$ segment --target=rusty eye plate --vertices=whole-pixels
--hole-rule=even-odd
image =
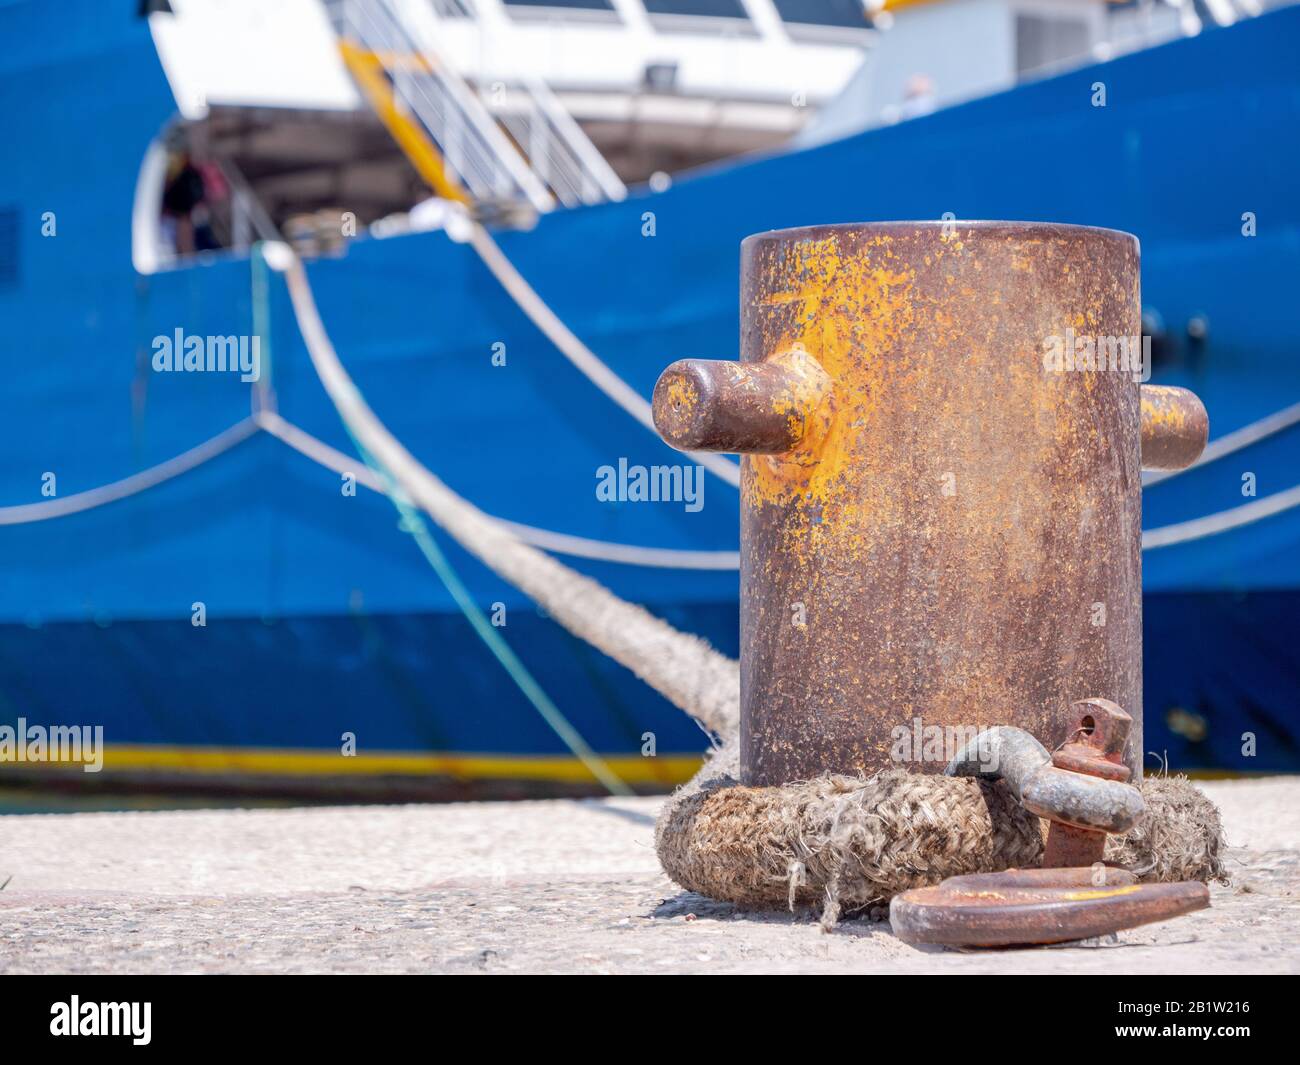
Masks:
[[[936,886],[910,890],[893,898],[889,916],[895,934],[906,943],[972,947],[1000,947],[1051,944],[1099,936],[1171,918],[1210,906],[1208,887],[1198,882],[1139,884],[1130,872],[1107,868],[1101,885],[1093,867],[1018,870],[951,877]]]

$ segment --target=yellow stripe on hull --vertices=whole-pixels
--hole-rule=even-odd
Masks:
[[[379,752],[348,756],[316,749],[187,747],[145,745],[105,745],[103,772],[148,772],[211,775],[357,777],[404,776],[447,777],[465,780],[507,780],[587,783],[595,780],[580,760],[569,756],[554,756]],[[682,753],[652,757],[603,755],[603,759],[619,777],[629,784],[676,785],[688,780],[702,765],[702,757]],[[0,783],[6,770],[84,772],[82,761],[0,761]],[[1203,780],[1230,780],[1260,778],[1272,775],[1269,771],[1250,772],[1208,769],[1183,770],[1189,778]]]
[[[347,777],[406,776],[448,777],[466,780],[494,779],[586,783],[595,780],[580,760],[569,756],[551,756],[381,752],[359,753],[354,756],[308,749],[177,747],[145,745],[105,745],[102,773],[157,772],[203,775],[296,776]],[[652,757],[603,755],[603,760],[621,779],[630,784],[663,785],[679,784],[690,778],[702,763],[699,756],[677,754]],[[81,771],[82,762],[0,762],[0,775],[11,768]]]

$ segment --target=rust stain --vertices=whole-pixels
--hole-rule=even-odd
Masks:
[[[1150,469],[1180,469],[1189,466],[1201,455],[1208,437],[1208,416],[1202,403],[1192,392],[1181,388],[1143,384],[1140,390],[1141,449],[1143,466]]]
[[[797,305],[797,317],[774,343],[777,349],[803,348],[836,384],[823,417],[826,426],[821,436],[797,453],[750,456],[743,489],[745,506],[786,506],[796,502],[804,518],[800,528],[790,528],[786,548],[805,557],[842,522],[847,509],[856,509],[862,502],[852,497],[846,472],[855,460],[862,427],[872,419],[876,400],[871,361],[902,341],[912,321],[910,294],[913,271],[893,256],[888,235],[879,237],[861,247],[843,248],[837,235],[798,242],[788,253],[764,264],[775,293],[762,299],[771,305]]]
[[[683,377],[673,378],[670,383],[668,391],[668,401],[677,409],[681,411],[687,416],[695,409],[699,399],[699,390],[690,379]]]

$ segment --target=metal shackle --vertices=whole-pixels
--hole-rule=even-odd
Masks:
[[[1133,719],[1121,708],[1105,699],[1087,699],[1073,703],[1063,717],[1061,731],[1066,738],[1052,754],[1033,736],[1019,728],[1000,726],[981,730],[949,763],[944,774],[1005,780],[1023,807],[1051,823],[1044,866],[1053,867],[1088,865],[1103,860],[1105,836],[1130,830],[1146,811],[1141,791],[1127,782],[1132,774],[1121,761]]]

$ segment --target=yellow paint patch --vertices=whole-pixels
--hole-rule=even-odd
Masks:
[[[686,374],[680,373],[674,375],[669,381],[667,389],[667,398],[669,403],[675,410],[682,411],[688,417],[698,402],[699,398],[698,390],[693,379]]]
[[[1088,890],[1064,893],[1063,898],[1068,901],[1083,901],[1124,896],[1132,894],[1140,890],[1141,885],[1136,884],[1112,889],[1106,889]]]
[[[773,292],[764,302],[773,305],[799,305],[796,328],[777,347],[805,349],[836,385],[829,405],[827,430],[803,462],[787,456],[760,456],[749,459],[751,476],[746,480],[746,505],[783,505],[797,498],[804,511],[817,510],[818,520],[808,526],[813,535],[818,525],[834,522],[836,508],[844,503],[845,471],[853,457],[851,444],[860,437],[863,420],[872,417],[873,405],[866,362],[902,339],[912,322],[910,291],[915,275],[905,263],[893,264],[888,235],[881,235],[850,255],[842,250],[837,236],[801,242],[789,258],[769,264]]]
[[[883,232],[864,239],[833,234],[771,249],[770,257],[753,264],[762,278],[763,304],[782,308],[787,324],[772,338],[777,351],[803,347],[833,384],[818,406],[800,447],[785,455],[748,457],[743,488],[745,506],[790,508],[782,523],[782,551],[805,563],[819,556],[823,546],[835,540],[854,557],[870,552],[865,529],[887,527],[900,519],[900,500],[861,489],[863,464],[870,465],[870,427],[881,413],[878,408],[884,394],[923,394],[923,389],[895,388],[898,378],[916,372],[917,361],[906,352],[915,321],[914,298],[915,266],[895,248],[895,237]],[[953,245],[935,247],[930,253],[936,260],[957,254]]]

